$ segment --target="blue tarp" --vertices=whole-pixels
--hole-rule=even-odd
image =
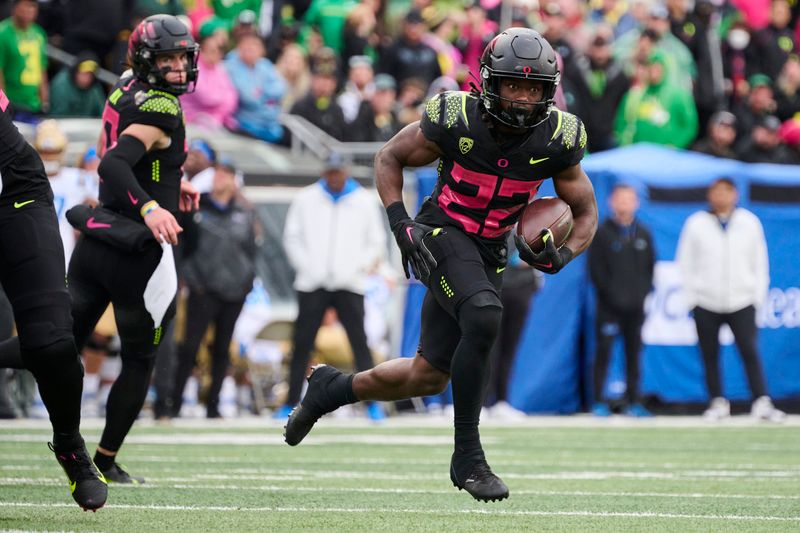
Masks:
[[[796,232],[800,225],[800,205],[751,202],[749,195],[749,184],[800,186],[800,166],[754,165],[651,145],[636,145],[589,156],[582,164],[594,185],[602,218],[607,215],[607,196],[614,183],[621,181],[637,187],[641,197],[640,220],[652,229],[657,255],[656,289],[647,302],[648,320],[644,328],[645,345],[642,356],[641,391],[671,402],[703,401],[707,399],[699,353],[695,345],[693,324],[681,299],[680,284],[673,261],[678,237],[686,216],[706,206],[704,202],[666,203],[651,201],[647,194],[650,186],[663,189],[705,187],[716,177],[730,176],[740,188],[741,205],[756,213],[764,225],[770,257],[771,290],[766,304],[759,314],[759,341],[770,394],[777,399],[800,396],[800,245]],[[544,288],[535,296],[512,372],[509,401],[515,406],[531,413],[572,413],[578,411],[585,391],[580,390],[593,357],[592,321],[594,298],[586,269],[585,256],[581,256],[557,276],[547,276]],[[725,394],[734,400],[751,397],[738,356],[723,329],[722,371]],[[410,287],[403,340],[403,355],[413,355],[419,335],[419,307],[425,288],[417,284]],[[428,194],[436,180],[432,168],[418,171],[421,196]],[[621,369],[617,360],[609,373],[609,393],[620,395]],[[550,180],[543,185],[539,196],[554,194]]]

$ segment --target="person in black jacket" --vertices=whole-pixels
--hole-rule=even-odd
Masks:
[[[564,89],[569,110],[582,118],[586,127],[588,141],[587,148],[589,152],[597,152],[616,147],[613,129],[614,116],[623,97],[630,87],[630,82],[621,64],[613,60],[611,52],[613,41],[613,30],[606,26],[599,26],[585,54],[578,55],[565,70],[564,81]]]
[[[184,342],[178,350],[178,362],[172,400],[173,413],[177,416],[180,411],[185,384],[194,367],[196,355],[209,324],[213,322],[215,330],[211,351],[211,384],[206,403],[207,418],[221,418],[218,406],[220,392],[229,364],[229,347],[237,320],[255,278],[255,261],[257,246],[254,212],[237,197],[238,188],[235,167],[231,160],[223,156],[217,161],[211,193],[201,195],[199,211],[185,224],[183,257],[181,272],[189,291]]]
[[[594,404],[591,411],[598,416],[610,416],[610,409],[603,399],[603,392],[611,350],[616,336],[621,334],[624,340],[627,375],[626,399],[627,403],[626,414],[633,416],[651,416],[639,401],[639,354],[641,347],[641,330],[644,319],[644,299],[651,290],[655,259],[655,255],[650,231],[634,216],[639,204],[636,191],[632,186],[619,184],[613,189],[610,200],[612,215],[601,225],[589,250],[589,269],[597,294],[596,326],[597,336],[597,346],[594,370]]]

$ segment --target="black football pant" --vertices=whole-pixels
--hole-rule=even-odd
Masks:
[[[81,236],[75,248],[69,265],[69,286],[73,301],[74,334],[78,347],[83,347],[109,303],[113,303],[116,323],[121,342],[122,371],[111,388],[106,409],[106,423],[99,446],[111,452],[118,451],[143,406],[149,386],[157,350],[167,326],[174,316],[176,285],[159,283],[157,274],[170,268],[174,271],[174,263],[168,261],[162,262],[162,249],[155,244],[140,252],[127,252],[94,239]]]
[[[644,320],[644,314],[642,310],[624,311],[618,311],[598,302],[596,318],[596,352],[593,373],[594,396],[595,402],[602,402],[605,382],[612,349],[615,340],[621,335],[623,340],[626,366],[626,399],[629,405],[639,401],[639,382],[640,354],[642,346],[641,331]]]
[[[219,417],[218,404],[221,387],[229,366],[230,358],[229,348],[236,322],[245,301],[227,302],[217,296],[192,290],[188,297],[184,340],[178,351],[178,363],[172,397],[173,413],[177,416],[182,405],[182,395],[187,381],[194,367],[198,350],[209,325],[214,324],[214,340],[211,347],[211,383],[206,402],[208,417]]]
[[[12,202],[7,197],[0,207],[0,281],[11,304],[19,336],[1,343],[2,361],[14,360],[32,372],[37,382],[42,399],[48,411],[54,432],[54,444],[59,447],[68,448],[79,444],[80,407],[83,379],[83,368],[73,339],[70,297],[65,281],[64,254],[50,188],[45,191],[20,198]],[[14,167],[6,167],[3,173],[21,170]]]
[[[312,292],[297,292],[298,300],[298,312],[293,337],[293,351],[290,363],[288,405],[296,405],[299,401],[306,370],[318,331],[322,322],[325,311],[332,306],[337,312],[339,320],[344,328],[354,354],[355,366],[358,371],[370,370],[373,366],[373,359],[368,346],[364,325],[364,295],[342,290],[330,291],[320,289]]]
[[[757,349],[757,337],[758,333],[755,320],[755,309],[752,305],[732,313],[718,313],[699,307],[694,307],[694,317],[705,370],[706,383],[710,398],[723,397],[720,377],[719,356],[719,329],[724,324],[728,324],[733,333],[735,341],[742,358],[747,377],[754,399],[767,394],[764,376]]]

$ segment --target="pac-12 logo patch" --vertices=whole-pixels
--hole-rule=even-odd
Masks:
[[[474,144],[474,140],[470,138],[464,137],[459,137],[459,148],[462,154],[466,155],[470,151]]]

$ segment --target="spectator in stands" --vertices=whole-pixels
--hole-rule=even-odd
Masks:
[[[348,70],[347,81],[342,92],[337,98],[337,102],[342,109],[346,123],[351,123],[355,120],[360,110],[362,102],[370,100],[375,91],[373,63],[371,57],[354,55],[348,61]]]
[[[50,99],[47,72],[48,61],[46,53],[47,37],[42,28],[35,22],[38,11],[38,2],[34,0],[14,0],[11,17],[0,22],[0,89],[4,90],[14,109],[14,119],[20,121],[35,121],[35,116],[49,111]]]
[[[800,57],[796,54],[791,54],[783,66],[775,85],[776,113],[781,120],[787,120],[791,118],[800,111]]]
[[[777,117],[770,115],[764,115],[753,127],[748,139],[743,142],[738,153],[739,159],[746,162],[757,163],[794,164],[795,160],[794,156],[788,148],[783,144],[779,132],[782,124]]]
[[[617,38],[631,30],[640,28],[638,22],[629,9],[627,3],[622,0],[602,0],[599,6],[594,9],[588,14],[587,21],[596,24],[605,24],[613,28],[614,37]]]
[[[421,79],[426,86],[441,75],[436,51],[423,43],[422,39],[426,29],[422,15],[419,10],[413,9],[407,13],[402,25],[402,32],[395,42],[382,53],[379,61],[380,71],[391,75],[401,87],[407,79],[413,78]]]
[[[458,34],[458,22],[454,13],[442,10],[442,12],[437,12],[436,18],[429,19],[430,31],[424,34],[422,42],[436,51],[439,65],[443,76],[447,76],[454,79],[460,77],[465,78],[465,72],[463,72],[463,55],[453,42]]]
[[[358,115],[348,129],[347,140],[361,142],[386,142],[400,130],[401,126],[395,111],[396,97],[396,83],[388,74],[380,74],[375,78],[374,89],[374,94],[371,99],[361,103]]]
[[[613,32],[609,26],[601,26],[596,29],[585,55],[579,53],[564,74],[564,89],[568,96],[569,108],[575,114],[581,117],[585,125],[588,139],[587,148],[589,152],[596,152],[612,148],[616,145],[613,133],[613,120],[622,99],[630,87],[630,82],[620,64],[613,60],[611,53],[611,46],[613,42]]]
[[[360,3],[355,0],[313,0],[303,18],[306,27],[301,31],[301,42],[306,43],[313,31],[318,31],[321,37],[323,46],[332,48],[338,55],[342,53],[344,45],[344,29],[347,17],[352,10]]]
[[[231,29],[235,26],[237,19],[243,11],[248,10],[255,14],[257,17],[261,10],[262,0],[210,0],[215,16],[225,22],[228,28]]]
[[[176,417],[180,411],[184,387],[195,363],[196,356],[209,324],[214,324],[214,338],[211,348],[211,383],[206,402],[207,418],[220,418],[219,395],[230,361],[230,345],[236,321],[242,309],[246,297],[252,288],[255,275],[256,241],[255,216],[252,210],[238,199],[237,170],[231,159],[221,155],[215,166],[212,191],[201,195],[199,210],[182,221],[183,233],[183,259],[181,263],[182,276],[189,290],[184,340],[178,351],[178,363],[173,391],[172,406]]]
[[[96,77],[96,73],[99,68],[97,59],[92,52],[85,52],[77,55],[75,63],[72,67],[65,67],[54,77],[50,89],[54,97],[51,103],[50,115],[54,117],[100,117],[104,109],[106,94]]]
[[[124,53],[120,54],[115,62],[113,58],[115,49],[121,48],[127,53],[127,41],[130,29],[134,27],[130,13],[131,2],[124,2],[100,0],[70,0],[65,11],[66,16],[63,47],[65,52],[76,55],[88,50],[92,52],[102,65],[110,70],[119,74],[123,71]]]
[[[690,51],[697,66],[697,76],[693,87],[694,97],[698,112],[699,129],[705,131],[709,118],[717,111],[726,107],[725,94],[725,85],[719,33],[719,18],[716,14],[716,8],[712,0],[697,0],[693,11],[685,20],[681,31],[684,36],[684,42]]]
[[[344,140],[346,125],[342,109],[336,101],[335,96],[337,85],[337,67],[335,62],[325,61],[317,61],[312,68],[312,77],[309,93],[291,108],[291,114],[298,115],[304,118],[335,139]]]
[[[753,213],[737,206],[738,192],[735,183],[728,178],[719,178],[712,183],[708,190],[709,209],[696,212],[687,219],[683,226],[677,246],[676,259],[682,275],[685,296],[694,316],[710,402],[703,416],[709,420],[719,420],[730,416],[730,405],[723,392],[720,378],[719,357],[719,330],[724,323],[731,327],[743,363],[754,399],[750,413],[755,418],[773,421],[782,421],[786,415],[774,407],[768,394],[757,346],[756,307],[764,304],[769,286],[769,267],[766,240],[761,223]]]
[[[556,1],[551,0],[542,4],[542,21],[544,25],[544,30],[542,34],[548,41],[561,58],[566,68],[571,64],[574,54],[574,48],[568,37],[570,30],[566,16],[560,4]]]
[[[226,126],[235,128],[234,114],[237,110],[238,102],[238,92],[231,79],[223,62],[224,46],[219,36],[211,35],[201,39],[198,63],[199,74],[204,82],[197,85],[194,91],[181,96],[185,120],[187,124],[191,124],[209,130],[219,130]]]
[[[397,98],[398,118],[402,126],[406,125],[421,119],[422,115],[422,107],[430,85],[417,78],[410,78],[400,84]]]
[[[308,93],[311,81],[311,74],[306,54],[300,45],[292,43],[284,47],[279,56],[276,64],[276,68],[286,82],[287,86],[281,105],[283,111],[288,112],[294,104],[296,102]]]
[[[373,60],[376,56],[380,37],[376,32],[377,22],[375,12],[370,5],[363,3],[354,7],[347,16],[343,32],[342,65],[350,65],[350,59],[357,56],[365,56]]]
[[[665,78],[665,72],[667,61],[664,52],[657,50],[651,54],[646,66],[646,80],[644,86],[631,88],[625,95],[617,111],[614,126],[616,138],[620,145],[642,142],[649,142],[681,148],[687,148],[697,135],[697,115],[691,92],[676,83]]]
[[[695,151],[722,158],[737,159],[737,154],[734,152],[733,147],[736,137],[736,117],[731,113],[727,111],[719,111],[710,117],[707,127],[707,132],[706,136],[699,139],[692,145],[691,149]]]
[[[98,193],[93,182],[79,169],[65,164],[65,153],[68,143],[68,139],[57,121],[53,119],[47,119],[38,124],[35,131],[34,146],[40,156],[53,193],[53,203],[58,221],[60,235],[64,250],[65,267],[69,267],[69,261],[76,243],[76,231],[67,220],[66,213],[69,209],[78,204],[95,202]]]
[[[187,156],[183,166],[184,174],[183,178],[189,180],[192,184],[201,194],[210,192],[212,189],[215,170],[214,166],[216,162],[216,152],[205,139],[195,139],[189,143],[187,151]]]
[[[743,143],[747,141],[750,133],[758,121],[765,116],[774,114],[777,109],[777,104],[774,97],[771,79],[763,74],[755,74],[748,79],[749,91],[745,100],[736,105],[732,111],[736,115],[738,128],[737,145],[740,149]]]
[[[753,46],[749,27],[741,20],[734,20],[728,30],[721,48],[724,74],[731,106],[735,106],[746,99],[749,92],[748,78],[758,71],[758,61],[752,52]]]
[[[655,252],[650,231],[636,216],[639,205],[636,189],[628,185],[618,184],[613,188],[610,199],[611,216],[600,226],[589,250],[589,272],[596,290],[597,302],[595,321],[596,327],[596,353],[593,372],[594,400],[592,411],[595,416],[608,416],[612,413],[604,397],[605,381],[612,348],[616,339],[621,336],[624,342],[626,367],[626,414],[637,417],[651,416],[642,404],[639,392],[639,361],[642,344],[641,329],[644,322],[644,300],[652,288],[655,262]]]
[[[486,46],[498,32],[498,26],[496,22],[488,19],[486,12],[478,0],[464,0],[465,16],[461,23],[455,43],[462,56],[462,72],[460,76],[463,90],[470,90],[469,82],[481,84],[475,80],[480,77],[480,58]],[[425,80],[430,83],[433,78]],[[403,82],[402,78],[397,81]]]
[[[770,6],[769,25],[753,34],[753,52],[759,63],[759,71],[771,79],[776,80],[788,58],[796,49],[795,37],[790,24],[792,17],[791,8],[788,0],[771,0]]]
[[[284,233],[284,247],[290,262],[296,271],[294,286],[297,292],[299,311],[295,323],[289,381],[289,391],[286,403],[276,414],[276,418],[286,418],[299,401],[312,347],[326,309],[333,306],[346,331],[354,354],[356,369],[361,370],[372,368],[373,363],[364,327],[364,294],[367,278],[379,265],[386,252],[386,237],[382,218],[376,198],[348,176],[348,164],[341,155],[334,152],[326,159],[322,180],[303,189],[290,206]],[[379,403],[369,403],[368,414],[374,421],[385,417]]]
[[[261,36],[258,24],[258,15],[252,9],[245,9],[240,12],[235,19],[231,28],[230,33],[233,42],[238,43],[244,35],[254,35],[260,38]]]
[[[670,26],[669,12],[663,4],[657,2],[650,5],[645,26],[639,31],[631,32],[622,36],[614,44],[614,57],[623,64],[628,64],[631,57],[636,55],[639,36],[648,29],[656,39],[656,48],[664,51],[665,75],[667,80],[672,84],[676,84],[690,91],[697,73],[695,63],[689,50],[680,40],[671,33]]]
[[[254,34],[244,34],[238,42],[235,50],[230,53],[225,61],[225,66],[238,94],[238,107],[234,115],[237,129],[242,132],[265,141],[273,143],[281,142],[284,135],[283,128],[279,120],[281,101],[286,90],[286,83],[274,66],[265,56],[265,50],[261,38]]]

